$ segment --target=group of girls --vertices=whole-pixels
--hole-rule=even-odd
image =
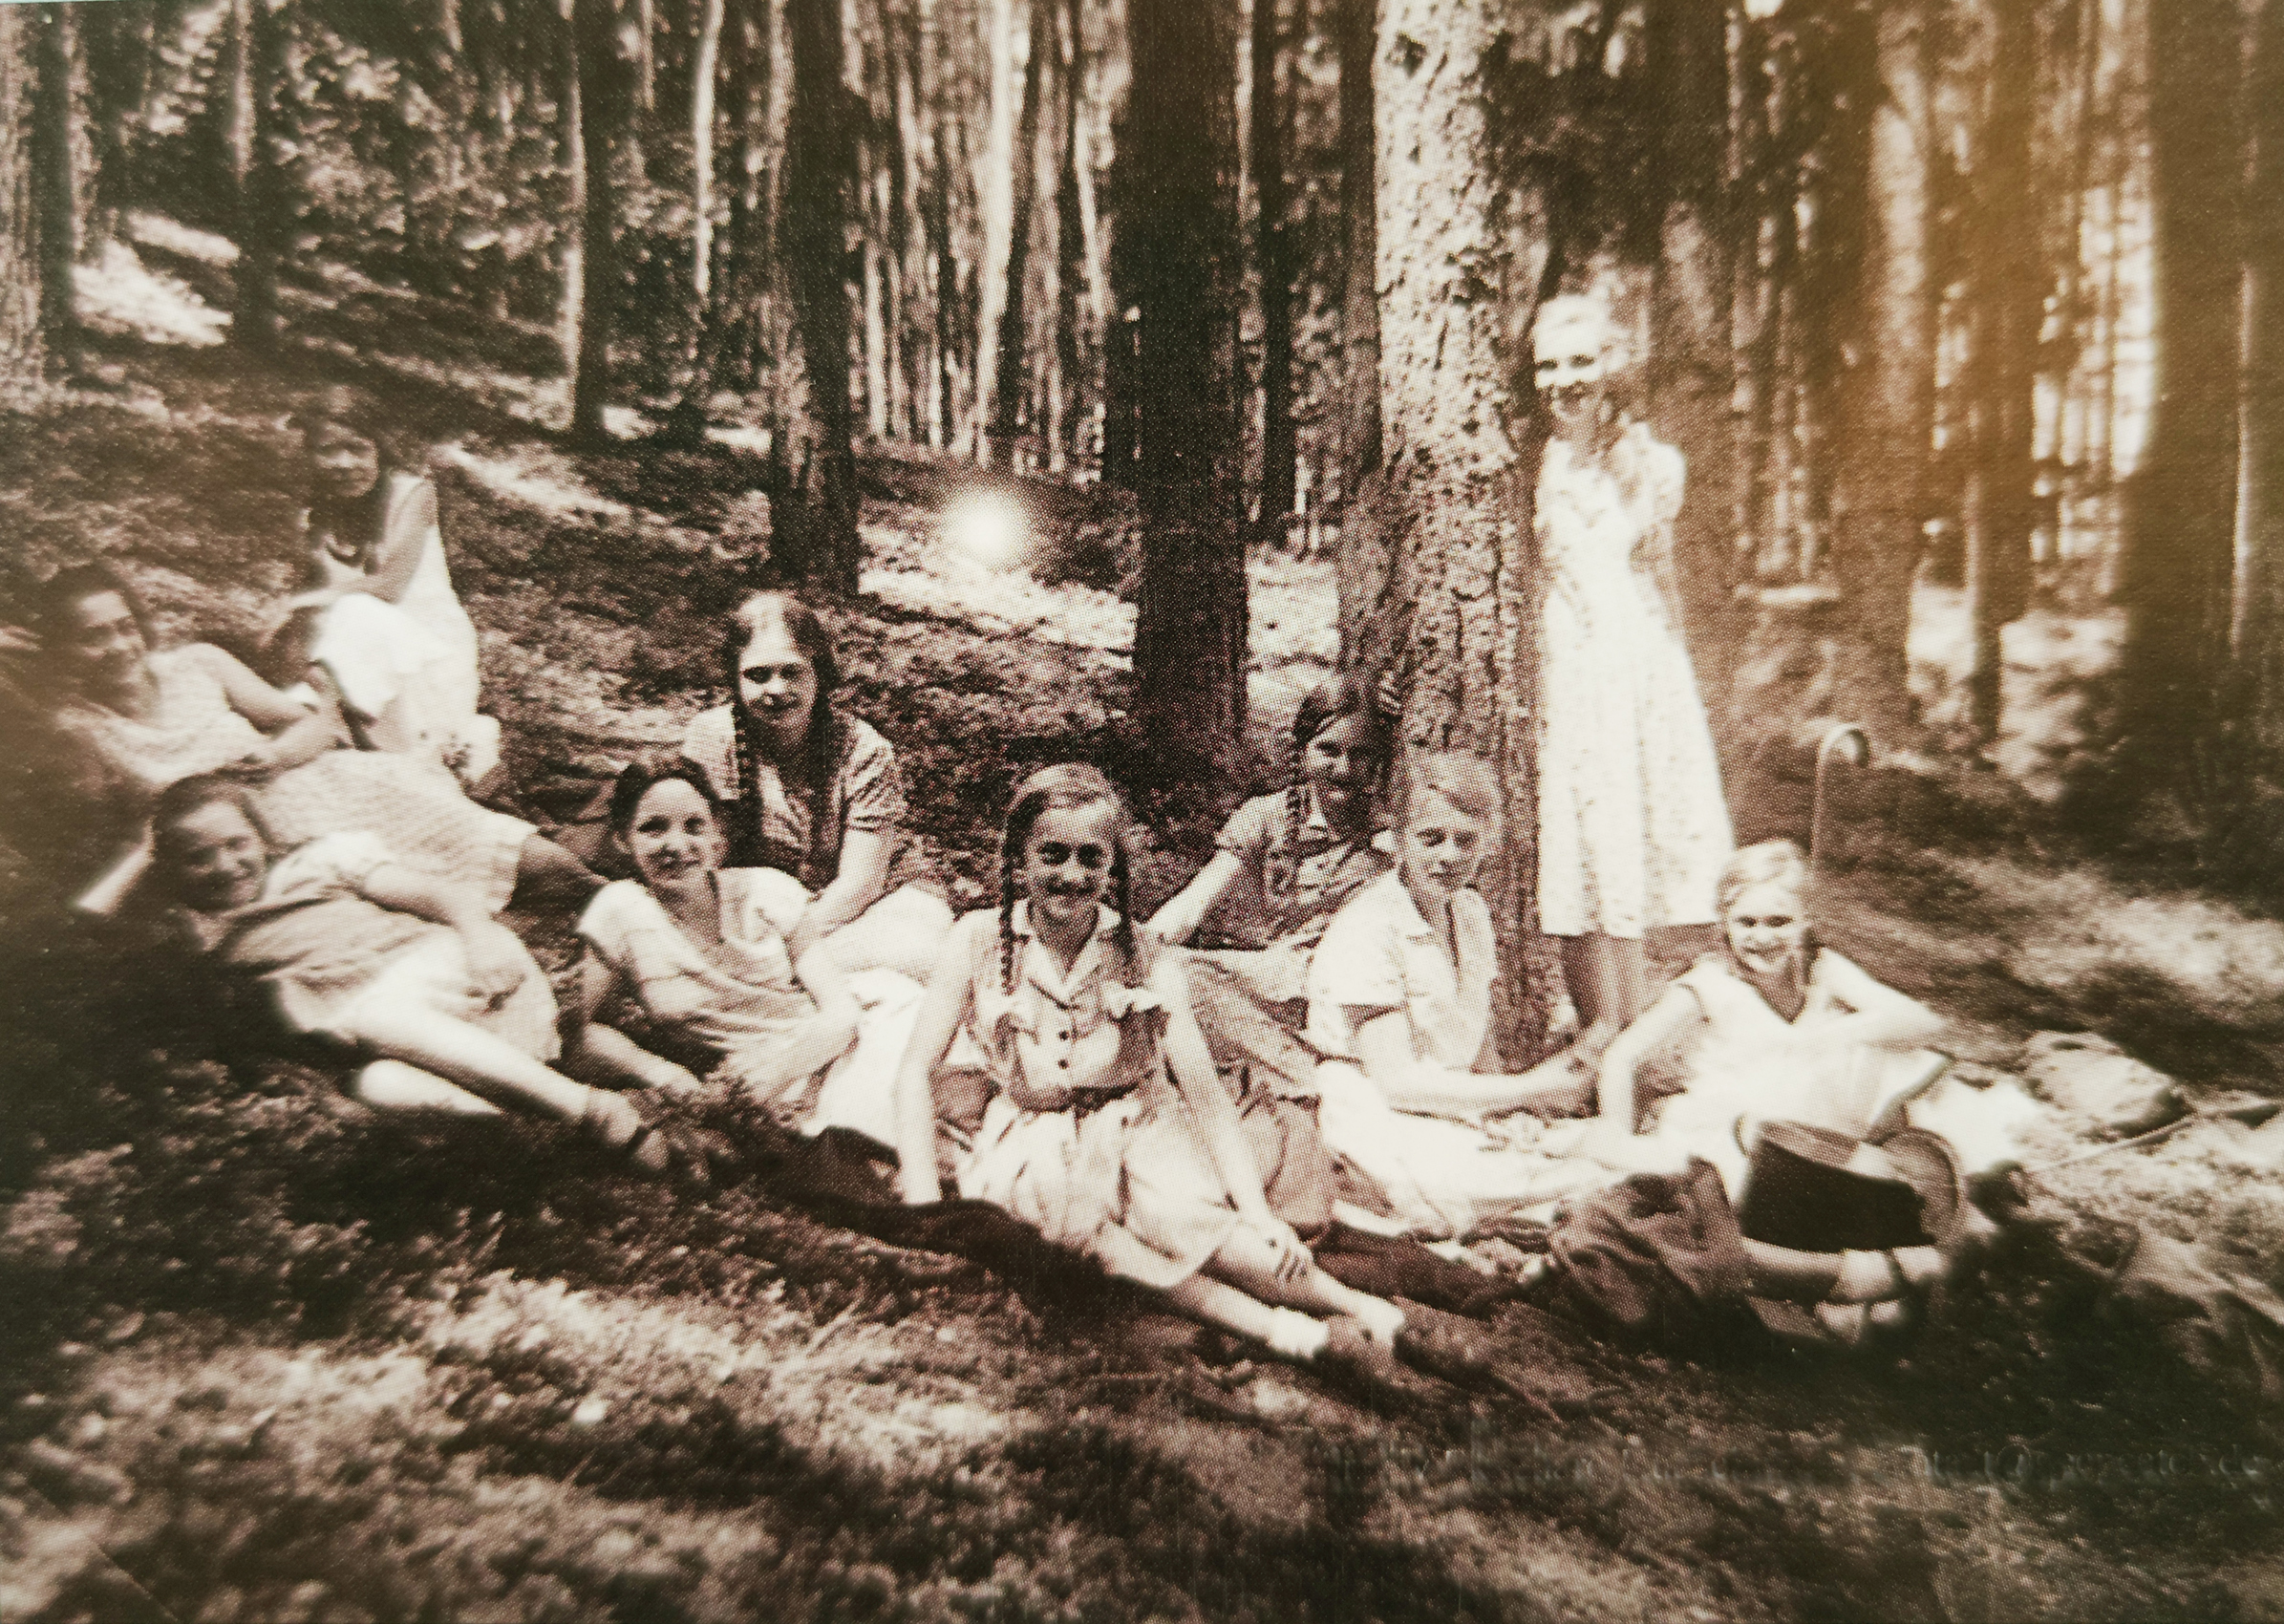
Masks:
[[[1331,1278],[1308,1246],[1333,1216],[1419,1237],[1463,1238],[1487,1219],[1602,1189],[1632,1172],[1718,1157],[1754,1111],[1853,1125],[1881,1104],[1862,1056],[1905,1053],[1932,1032],[1929,1013],[1812,942],[1805,868],[1788,846],[1732,854],[1713,748],[1681,644],[1663,544],[1679,501],[1679,458],[1611,412],[1612,324],[1595,304],[1555,300],[1541,316],[1536,364],[1555,432],[1538,504],[1548,578],[1538,898],[1600,1065],[1597,1116],[1551,1122],[1544,1079],[1503,1074],[1490,1036],[1498,944],[1474,876],[1501,838],[1499,784],[1475,758],[1425,754],[1396,776],[1376,690],[1347,678],[1308,695],[1295,719],[1291,783],[1238,808],[1206,868],[1146,923],[1131,908],[1136,825],[1123,797],[1093,767],[1050,766],[1018,785],[1003,827],[998,905],[957,920],[910,841],[892,746],[831,701],[840,675],[827,630],[798,599],[763,592],[738,609],[726,636],[728,701],[693,720],[676,764],[630,767],[611,789],[603,834],[560,844],[470,797],[497,783],[496,731],[477,713],[473,634],[451,588],[427,481],[384,467],[373,439],[332,407],[304,422],[313,475],[309,585],[270,647],[287,692],[208,645],[163,651],[123,582],[86,568],[50,582],[35,627],[68,721],[132,810],[138,852],[91,894],[146,893],[178,909],[199,948],[266,993],[277,1020],[353,1059],[356,1095],[374,1107],[458,1116],[523,1112],[571,1121],[635,1169],[703,1178],[705,1154],[662,1102],[715,1083],[739,1089],[795,1126],[851,1126],[894,1148],[907,1201],[959,1194],[997,1205],[1107,1270],[1290,1357],[1384,1365],[1403,1344],[1404,1314]],[[1943,1273],[1939,1252],[1814,1254],[1748,1248],[1754,1293],[1849,1310],[1902,1301]],[[584,955],[566,1019],[524,948],[497,919],[510,900],[577,908]],[[1647,1008],[1644,930],[1717,918],[1727,944]],[[1635,1075],[1654,1054],[1694,1036],[1699,1082],[1645,1122]],[[1773,1053],[1793,1079],[1779,1114],[1750,1082]]]

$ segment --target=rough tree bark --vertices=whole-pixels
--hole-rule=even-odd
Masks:
[[[1343,524],[1344,661],[1366,675],[1396,674],[1404,699],[1398,740],[1405,754],[1454,746],[1489,759],[1503,784],[1505,836],[1478,883],[1493,909],[1503,956],[1495,1008],[1500,1049],[1509,1065],[1529,1062],[1542,1045],[1557,974],[1546,939],[1537,934],[1535,721],[1539,616],[1532,497],[1541,438],[1527,414],[1528,366],[1517,355],[1536,303],[1535,270],[1509,240],[1518,224],[1500,214],[1481,62],[1494,25],[1475,0],[1382,0],[1372,87],[1376,124],[1377,269],[1386,504],[1370,525]]]
[[[77,182],[74,145],[74,11],[70,6],[52,4],[34,9],[36,82],[32,104],[31,154],[34,176],[40,325],[50,370],[68,373],[77,362],[80,337],[74,272],[77,245]]]
[[[2237,229],[2239,34],[2234,0],[2175,0],[2149,10],[2149,118],[2155,200],[2153,388],[2148,439],[2127,515],[2121,586],[2127,633],[2121,668],[2120,784],[2137,801],[2197,810],[2213,786],[2205,780],[2219,714],[2214,702],[2231,618],[2238,452],[2239,233]]]
[[[778,366],[772,450],[780,476],[773,513],[772,571],[830,594],[854,595],[860,561],[850,389],[850,339],[846,228],[854,159],[852,133],[844,111],[843,0],[787,0],[785,10],[792,73],[785,157],[784,203],[778,234],[778,269],[793,307]]]
[[[38,392],[43,360],[40,328],[38,233],[33,199],[30,118],[35,74],[33,59],[35,19],[28,7],[0,6],[0,401],[20,399]]]
[[[1993,62],[2008,65],[2005,76],[1994,76],[1987,94],[1983,149],[1974,182],[1977,288],[1972,325],[1971,434],[1973,461],[1964,522],[1973,658],[1968,684],[1972,726],[1977,739],[1987,744],[1998,736],[2003,674],[2002,629],[2028,608],[2031,533],[2035,516],[2035,379],[2044,288],[2032,180],[2033,101],[2026,90],[2037,50],[2036,0],[1993,0]]]
[[[1250,45],[1250,141],[1256,198],[1255,250],[1262,321],[1262,354],[1259,383],[1262,397],[1261,463],[1258,519],[1264,536],[1276,537],[1295,505],[1296,444],[1292,392],[1292,269],[1288,217],[1290,210],[1287,168],[1290,117],[1280,76],[1283,38],[1276,0],[1251,0]]]
[[[604,416],[611,386],[610,353],[615,336],[619,275],[615,236],[618,211],[613,160],[630,119],[630,75],[620,51],[617,7],[613,0],[571,0],[577,64],[580,147],[585,183],[580,231],[583,245],[579,334],[573,380],[570,438],[577,443],[602,443],[608,439]]]
[[[1128,129],[1135,184],[1124,196],[1119,233],[1142,317],[1132,384],[1144,414],[1137,485],[1142,550],[1135,652],[1139,720],[1171,778],[1225,790],[1243,781],[1248,623],[1238,419],[1238,255],[1234,19],[1225,0],[1201,8],[1187,0],[1132,0],[1129,15],[1133,74]]]

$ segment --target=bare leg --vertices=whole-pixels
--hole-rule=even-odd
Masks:
[[[1391,1303],[1345,1286],[1313,1265],[1292,1280],[1280,1279],[1275,1272],[1276,1254],[1253,1232],[1241,1229],[1226,1240],[1205,1266],[1212,1274],[1239,1288],[1251,1297],[1270,1304],[1357,1318],[1380,1340],[1392,1344],[1404,1320],[1402,1313]]]
[[[492,1034],[410,998],[370,998],[363,1001],[352,1029],[341,1035],[384,1058],[400,1060],[503,1107],[576,1121],[587,1111],[590,1091]]]
[[[399,1060],[384,1059],[372,1062],[359,1072],[349,1089],[352,1097],[375,1109],[394,1114],[416,1114],[449,1118],[501,1118],[500,1108],[459,1086]]]
[[[1641,938],[1603,937],[1602,941],[1610,965],[1609,980],[1617,1002],[1611,1018],[1620,1028],[1629,1025],[1642,1014],[1648,1003],[1648,981],[1645,944]]]
[[[1616,1011],[1621,1000],[1608,955],[1603,950],[1607,939],[1595,933],[1559,938],[1564,975],[1582,1030],[1617,1023]]]

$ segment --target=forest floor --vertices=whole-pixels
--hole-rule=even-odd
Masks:
[[[2179,1366],[2062,1254],[2095,1228],[2052,1202],[1900,1363],[1730,1346],[1683,1353],[1614,1346],[1515,1305],[1495,1325],[1533,1370],[1537,1400],[1420,1382],[1392,1395],[1341,1386],[1185,1327],[1071,1292],[865,1240],[742,1187],[696,1203],[610,1176],[544,1129],[445,1142],[349,1113],[318,1074],[167,1058],[90,1073],[53,1011],[15,1009],[0,1166],[0,1619],[894,1618],[1718,1619],[2284,1617],[2273,1425]],[[0,526],[33,568],[100,549],[131,566],[181,634],[247,636],[288,574],[289,390],[324,374],[387,381],[390,409],[438,452],[458,583],[486,634],[487,683],[534,802],[562,801],[716,696],[715,622],[765,524],[751,447],[568,454],[539,425],[538,334],[483,330],[341,272],[295,290],[288,363],[263,366],[195,341],[210,246],[180,235],[106,272],[107,353],[122,381],[12,420],[0,454]],[[1832,881],[1829,936],[1872,971],[1944,1009],[1979,1077],[2012,1072],[2037,1029],[2099,1030],[2188,1081],[2273,1089],[2284,1026],[2284,926],[2236,903],[2036,839],[1984,780],[1923,762],[1907,786],[1861,802]],[[1123,720],[1131,619],[1083,513],[996,571],[945,541],[926,470],[873,466],[864,596],[843,622],[849,703],[897,743],[920,835],[978,900],[1006,785],[1028,763],[1073,753],[1141,767]],[[2054,1191],[2115,1218],[2222,1246],[2247,1272],[2284,1281],[2284,1174],[2218,1127],[2048,1174]],[[1333,655],[1331,587],[1322,567],[1270,558],[1254,571],[1254,718],[1265,771],[1294,694]],[[1162,803],[1146,890],[1177,884],[1211,835],[1196,809]]]

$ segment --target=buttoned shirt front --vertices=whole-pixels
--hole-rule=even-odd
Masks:
[[[1119,978],[1116,948],[1108,944],[1119,916],[1101,908],[1095,930],[1066,972],[1032,930],[1027,901],[1014,909],[1014,986],[1011,993],[1002,974],[996,915],[977,915],[979,941],[973,986],[972,1032],[991,1058],[994,1078],[1019,1103],[1035,1110],[1066,1109],[1078,1094],[1116,1095],[1134,1087],[1157,1047],[1140,1025],[1163,1003],[1154,989],[1126,987]]]

